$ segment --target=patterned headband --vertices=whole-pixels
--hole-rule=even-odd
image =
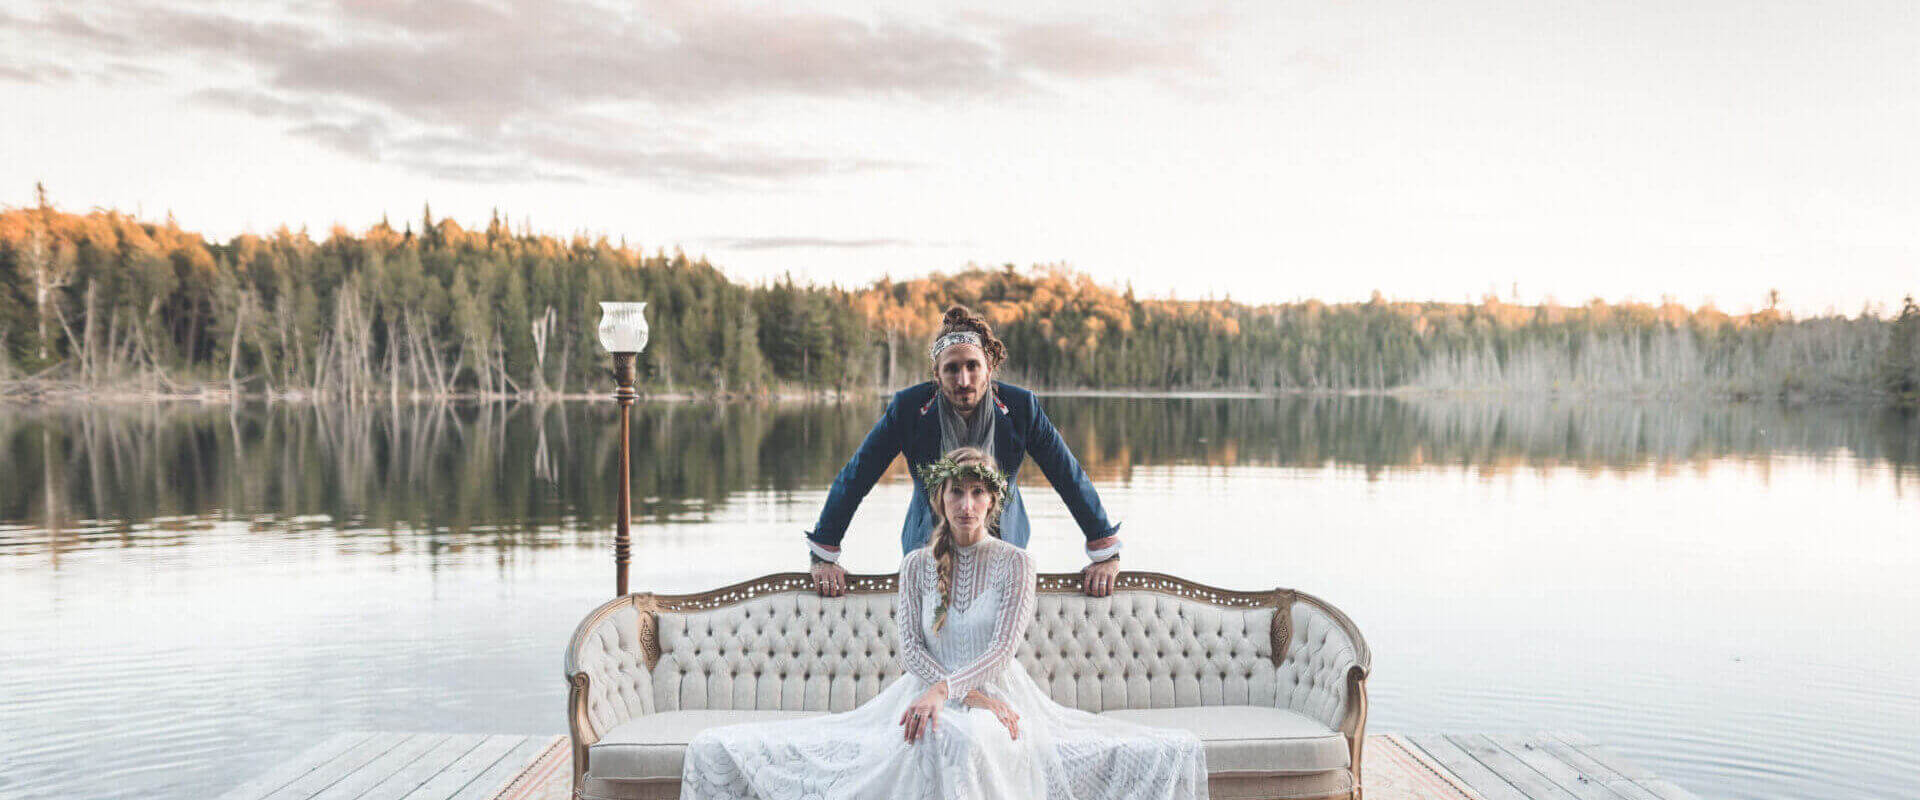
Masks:
[[[957,344],[970,344],[980,348],[984,354],[986,350],[981,338],[977,333],[969,331],[955,331],[939,337],[931,346],[929,354],[931,360],[937,363],[941,353],[946,349]]]

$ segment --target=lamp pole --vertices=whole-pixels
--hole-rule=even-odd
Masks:
[[[602,316],[598,330],[602,346],[613,356],[613,376],[617,385],[613,397],[619,408],[619,458],[615,545],[616,597],[628,594],[628,574],[631,557],[631,477],[631,432],[630,413],[637,396],[634,386],[637,356],[646,346],[649,336],[649,327],[644,317],[645,302],[601,302]]]
[[[628,575],[631,551],[630,539],[631,509],[630,463],[631,459],[630,410],[637,396],[634,386],[634,370],[638,352],[613,353],[614,375],[617,385],[614,398],[619,408],[619,482],[617,508],[617,527],[614,545],[616,570],[616,596],[623,596],[628,593]]]

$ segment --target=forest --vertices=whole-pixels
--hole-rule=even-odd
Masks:
[[[56,210],[41,196],[36,206],[0,211],[0,396],[251,395],[367,401],[425,397],[527,397],[605,393],[611,386],[595,332],[600,299],[645,300],[653,338],[642,358],[642,392],[716,396],[872,392],[925,379],[924,347],[945,306],[966,303],[989,319],[1012,354],[1001,377],[1041,389],[1254,392],[1462,392],[1846,400],[1907,405],[1920,404],[1920,309],[1909,296],[1896,312],[1795,318],[1772,303],[1750,314],[1664,302],[1514,303],[1489,296],[1476,303],[1406,301],[1247,303],[1146,298],[1060,265],[978,267],[850,287],[797,284],[790,278],[752,286],[730,279],[709,260],[582,235],[565,238],[513,229],[498,215],[471,231],[430,211],[397,227],[385,219],[357,234],[338,225],[322,239],[289,228],[214,243],[168,219],[156,222],[101,208],[82,214]]]

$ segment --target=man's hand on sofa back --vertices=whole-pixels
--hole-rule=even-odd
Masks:
[[[820,561],[813,564],[810,570],[816,592],[822,597],[837,597],[845,594],[847,581],[845,569],[833,562]]]

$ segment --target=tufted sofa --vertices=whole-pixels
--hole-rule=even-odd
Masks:
[[[1214,588],[1155,572],[1121,572],[1111,597],[1082,595],[1077,572],[1039,575],[1036,618],[1016,655],[1033,678],[1061,704],[1150,725],[1190,729],[1204,742],[1212,798],[1357,799],[1370,655],[1360,633],[1346,616],[1320,599],[1288,589],[1244,592]],[[576,800],[646,800],[677,798],[685,745],[702,728],[740,722],[785,719],[850,710],[879,692],[901,672],[895,658],[894,575],[854,575],[844,597],[820,598],[804,573],[779,573],[697,595],[622,595],[594,610],[577,627],[565,657]]]

